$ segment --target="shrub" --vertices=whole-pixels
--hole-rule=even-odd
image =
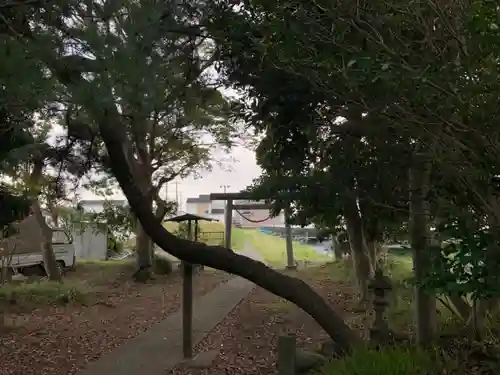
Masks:
[[[165,258],[157,256],[155,256],[154,259],[154,271],[156,274],[163,275],[168,275],[172,273],[173,271],[173,267],[171,261]]]
[[[420,375],[429,375],[435,373],[435,364],[428,353],[417,350],[413,350],[406,348],[395,347],[393,348],[384,348],[379,350],[371,349],[362,349],[358,350],[350,357],[332,361],[314,374],[319,375]]]
[[[70,303],[84,303],[91,292],[92,294],[92,288],[87,284],[80,282],[73,282],[67,281],[63,283],[58,283],[45,280],[29,283],[5,284],[0,287],[0,302],[3,301],[13,304],[26,305],[64,305]]]

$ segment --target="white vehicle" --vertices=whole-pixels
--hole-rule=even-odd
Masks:
[[[43,256],[40,250],[33,249],[33,251],[24,251],[20,253],[14,252],[10,260],[10,267],[13,273],[19,273],[25,276],[29,276],[45,274],[45,270],[43,262]],[[57,263],[61,271],[75,266],[76,260],[75,250],[72,237],[63,230],[54,230],[52,243]]]

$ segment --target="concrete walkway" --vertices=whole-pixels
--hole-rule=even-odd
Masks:
[[[122,345],[95,361],[88,364],[86,368],[77,372],[77,375],[136,375],[140,374],[157,375],[164,375],[183,360],[182,351],[182,311],[177,311],[138,336],[129,340]],[[220,322],[233,310],[235,306],[255,288],[255,284],[239,277],[235,277],[207,294],[193,301],[193,346],[199,342]],[[245,253],[240,254],[257,260],[261,257],[246,246]]]

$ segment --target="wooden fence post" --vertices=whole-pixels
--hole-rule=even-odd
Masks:
[[[182,292],[182,312],[183,350],[183,357],[186,359],[192,358],[192,326],[193,304],[193,265],[186,262],[182,262],[183,287]]]
[[[278,337],[277,350],[277,365],[278,375],[296,375],[296,337],[293,333],[289,335],[282,335]]]

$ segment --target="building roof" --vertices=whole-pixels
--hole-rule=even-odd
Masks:
[[[200,194],[198,197],[194,198],[187,198],[186,202],[189,203],[207,203],[211,202],[210,195],[208,194]]]

